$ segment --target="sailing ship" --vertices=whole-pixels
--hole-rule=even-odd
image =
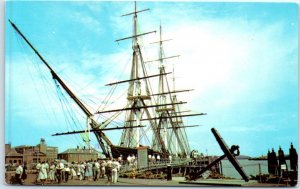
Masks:
[[[95,135],[104,155],[111,158],[116,158],[121,156],[125,159],[128,155],[137,154],[138,147],[148,147],[148,154],[159,154],[162,158],[171,156],[189,157],[191,151],[186,132],[186,127],[193,127],[197,125],[184,125],[183,117],[205,115],[205,113],[187,113],[190,111],[182,111],[181,105],[187,103],[179,101],[176,94],[191,91],[188,89],[176,90],[175,86],[174,67],[172,72],[166,72],[165,60],[178,57],[179,55],[165,57],[163,44],[169,40],[163,39],[162,34],[162,26],[160,26],[159,34],[159,40],[151,44],[159,46],[159,55],[158,59],[147,61],[144,58],[140,43],[140,38],[157,31],[153,31],[144,33],[139,33],[137,28],[138,18],[139,14],[149,10],[149,9],[138,10],[136,2],[134,2],[134,11],[121,16],[132,16],[133,20],[133,32],[132,36],[127,37],[116,40],[116,42],[120,42],[124,40],[132,40],[132,55],[131,70],[129,79],[115,82],[107,84],[108,87],[124,84],[128,84],[127,93],[127,103],[121,108],[106,110],[99,110],[95,112],[90,111],[89,109],[68,86],[60,77],[51,66],[23,34],[17,26],[10,20],[9,21],[12,26],[22,38],[29,46],[49,70],[54,81],[69,95],[85,115],[87,119],[87,130]],[[119,144],[114,144],[105,133],[110,130],[122,130]],[[125,116],[122,127],[109,127],[110,123],[122,114]],[[149,74],[145,65],[158,62],[159,73],[153,74]],[[77,131],[71,131],[53,134],[54,136],[80,134],[86,132],[86,130],[79,130]],[[104,115],[105,113],[110,115],[107,119],[100,123],[94,118],[98,115]],[[153,92],[153,82],[150,80],[156,78],[158,79],[157,88],[157,93]],[[171,73],[173,75],[171,83],[168,77]]]

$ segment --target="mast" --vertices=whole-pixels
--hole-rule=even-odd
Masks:
[[[127,37],[116,40],[117,42],[128,39],[132,39],[132,61],[130,79],[125,81],[129,83],[127,94],[127,102],[128,106],[125,118],[125,126],[128,127],[140,126],[142,121],[146,119],[142,119],[143,115],[145,117],[153,131],[155,130],[152,136],[156,144],[147,144],[151,147],[157,146],[158,150],[161,152],[166,153],[166,148],[160,135],[156,130],[157,126],[156,121],[152,119],[152,116],[148,109],[151,107],[155,107],[155,105],[148,104],[151,99],[148,78],[153,77],[160,77],[160,74],[151,76],[148,76],[144,63],[142,54],[139,43],[139,37],[156,32],[157,31],[147,32],[142,34],[138,33],[138,13],[144,12],[150,9],[137,10],[137,5],[134,1],[134,11],[130,13],[122,15],[122,16],[126,16],[133,15],[133,33],[131,37]],[[145,130],[138,127],[134,129],[129,129],[123,130],[122,137],[121,135],[120,145],[124,147],[128,147],[132,148],[139,147],[144,140],[149,140],[145,135]],[[120,83],[119,81],[114,83]]]
[[[172,94],[180,92],[186,92],[191,90],[183,90],[175,91],[174,67],[173,70],[173,92],[170,88],[166,74],[166,68],[164,62],[167,59],[179,57],[180,55],[165,57],[164,52],[163,43],[171,40],[170,39],[164,40],[162,37],[162,27],[160,23],[160,32],[159,41],[155,42],[159,44],[159,54],[157,60],[148,61],[146,62],[150,62],[159,61],[159,73],[158,94],[152,94],[152,96],[157,96],[158,105],[162,105],[168,103],[173,103],[172,109],[165,106],[161,106],[157,107],[156,111],[159,116],[151,119],[158,119],[158,130],[163,132],[162,134],[164,141],[166,147],[170,154],[177,156],[180,154],[185,157],[189,154],[190,150],[187,137],[185,133],[185,127],[182,118],[188,116],[194,116],[205,115],[204,113],[194,114],[189,114],[183,115],[179,108],[178,101],[175,94],[175,98],[172,97]]]

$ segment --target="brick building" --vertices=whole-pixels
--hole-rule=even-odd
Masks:
[[[68,162],[80,162],[90,160],[97,160],[99,151],[98,153],[95,149],[86,149],[85,147],[81,149],[77,146],[77,148],[73,148],[67,149],[67,150],[63,152],[58,154],[58,159],[63,159],[67,161]]]
[[[21,162],[25,161],[28,163],[33,163],[40,162],[45,160],[49,161],[53,161],[57,159],[58,149],[57,147],[47,146],[45,139],[42,138],[39,144],[35,146],[23,145],[17,146],[13,148],[12,149],[10,144],[6,144],[5,147],[5,151],[6,153],[5,158],[5,162],[8,163],[13,162],[16,158],[18,154],[19,159],[17,160],[21,159]],[[16,153],[15,153],[11,150],[14,149]],[[15,155],[13,158],[12,154]]]
[[[14,149],[16,148],[11,148],[11,145],[9,144],[5,144],[5,164],[12,164],[19,163],[19,164],[23,163],[23,155],[19,153]]]

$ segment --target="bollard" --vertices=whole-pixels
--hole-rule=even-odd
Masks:
[[[171,165],[167,165],[167,181],[171,181],[172,179]]]

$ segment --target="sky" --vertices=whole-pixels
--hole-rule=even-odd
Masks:
[[[223,154],[210,130],[216,128],[228,145],[239,145],[241,154],[252,156],[266,155],[267,151],[273,148],[277,151],[280,145],[287,154],[291,141],[298,149],[298,5],[294,3],[248,3],[238,2],[234,3],[216,2],[138,2],[138,9],[150,8],[150,11],[139,14],[138,28],[141,33],[156,30],[162,25],[164,38],[173,40],[164,44],[165,56],[179,55],[181,57],[166,61],[166,67],[170,72],[175,66],[176,89],[195,89],[191,92],[178,94],[178,99],[189,102],[183,107],[196,113],[207,113],[206,116],[184,118],[187,125],[199,124],[199,127],[190,128],[187,133],[191,148],[210,155],[219,155]],[[117,43],[115,40],[132,35],[132,16],[122,17],[120,16],[133,11],[133,2],[37,1],[6,1],[5,54],[5,70],[6,78],[5,85],[5,143],[10,143],[14,146],[25,144],[34,146],[44,137],[48,146],[59,146],[59,152],[82,144],[81,136],[65,136],[55,137],[51,134],[84,128],[86,118],[70,100],[71,110],[62,109],[62,103],[50,73],[34,53],[10,26],[8,20],[12,20],[46,60],[83,102],[94,112],[112,88],[104,85],[111,82],[129,78],[132,51],[130,40]],[[158,49],[149,42],[158,41],[158,32],[142,38],[143,55],[146,60],[157,59]],[[112,98],[113,105],[108,105],[108,110],[114,106],[124,104],[124,100],[118,103],[128,85],[121,85],[116,90],[117,95]],[[114,143],[118,142],[120,135],[118,131],[106,133]],[[72,114],[79,120],[76,126],[71,127],[74,120],[69,119],[67,114]],[[157,71],[157,65],[148,65],[153,74]],[[96,142],[91,144],[97,148]]]

